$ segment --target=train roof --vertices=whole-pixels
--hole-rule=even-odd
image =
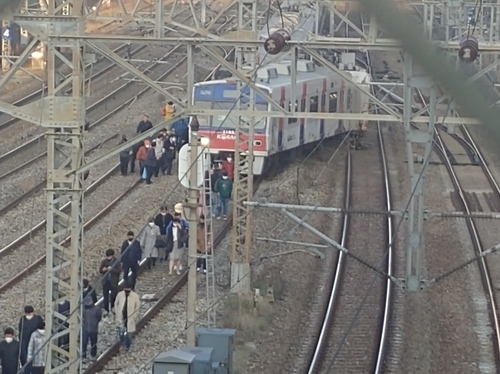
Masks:
[[[291,85],[291,61],[285,61],[269,64],[258,70],[257,76],[255,80],[258,86],[266,89],[270,92],[276,88]],[[328,76],[338,75],[327,67],[318,66],[313,62],[309,60],[299,60],[297,64],[297,83],[299,84],[318,79],[323,79]],[[344,70],[345,73],[349,75],[352,81],[359,84],[366,84],[370,82],[370,75],[363,69],[350,66],[345,66],[353,70]],[[211,85],[236,83],[239,78],[233,77],[223,79],[197,83],[196,86],[200,86]]]

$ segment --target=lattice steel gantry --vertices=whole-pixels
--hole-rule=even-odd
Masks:
[[[82,272],[84,173],[71,173],[84,165],[83,129],[85,114],[85,105],[84,42],[80,40],[72,41],[51,41],[46,45],[47,79],[47,96],[25,106],[18,110],[17,116],[47,128],[47,194],[46,286],[45,311],[47,336],[51,336],[47,349],[46,373],[64,373],[75,374],[79,372],[80,360],[80,351],[79,336],[81,315],[80,310]],[[42,15],[14,14],[13,20],[32,34],[35,38],[12,68],[20,67],[37,44],[37,39],[47,39],[48,34],[68,33],[74,36],[85,35],[85,23],[82,19],[83,13],[83,0],[70,0],[57,6],[55,1],[49,1],[46,14]],[[60,325],[58,321],[67,319],[58,312],[58,302],[68,300],[73,311],[68,320],[69,326]],[[61,62],[69,67],[72,73],[69,78],[62,80],[55,66]],[[69,344],[67,350],[57,345],[60,337],[67,337]],[[68,201],[72,202],[68,211],[59,211],[60,207]],[[72,236],[69,246],[64,246],[60,243],[68,236]],[[71,52],[71,58],[64,56],[60,50],[65,48]],[[72,91],[71,96],[63,96],[63,92],[70,87]],[[7,76],[15,74],[15,69],[11,68]]]
[[[255,34],[257,25],[253,21],[230,36],[213,36],[210,31],[222,12],[214,18],[205,27],[206,11],[203,1],[197,29],[203,37],[190,38],[182,37],[162,38],[162,23],[140,12],[138,0],[133,11],[114,17],[100,16],[97,11],[86,14],[87,20],[114,21],[141,21],[154,26],[155,37],[135,37],[128,35],[85,35],[85,22],[81,17],[84,9],[81,0],[73,0],[62,3],[57,8],[51,0],[47,15],[34,15],[11,12],[10,18],[3,15],[0,19],[13,20],[47,45],[48,96],[22,108],[0,101],[0,111],[48,128],[48,169],[47,302],[46,313],[49,318],[47,329],[54,331],[54,320],[58,315],[55,310],[58,300],[69,299],[73,308],[79,305],[80,297],[83,197],[83,171],[113,156],[129,146],[127,143],[84,167],[82,126],[84,115],[84,43],[92,46],[157,91],[167,95],[164,89],[127,65],[117,55],[110,55],[108,49],[102,48],[102,44],[117,41],[170,45],[184,44],[191,48],[198,46],[209,54],[212,46],[236,46],[240,55],[244,53],[250,66],[249,70],[241,70],[241,58],[238,69],[229,68],[235,75],[243,73],[242,85],[252,89],[252,76],[256,61],[249,57],[262,43]],[[238,108],[232,113],[236,117],[266,116],[270,118],[330,118],[350,120],[376,120],[403,123],[422,123],[443,122],[443,117],[423,115],[423,109],[411,115],[411,119],[403,119],[404,115],[382,108],[383,115],[363,113],[293,113],[277,106],[272,98],[264,96],[272,108],[267,112],[254,111],[251,107],[252,92],[248,97],[250,105],[246,108]],[[370,29],[367,35],[356,38],[329,37],[314,35],[305,46],[290,40],[291,53],[296,54],[301,49],[316,50],[334,45],[336,49],[361,50],[402,50],[401,43],[393,39],[377,37],[376,29]],[[69,327],[55,336],[70,335],[70,348],[68,354],[57,347],[54,339],[49,351],[51,363],[48,372],[77,373],[79,351],[77,341],[79,313],[72,313]],[[233,264],[242,264],[243,271],[238,271],[240,278],[247,273],[251,241],[250,221],[248,211],[241,209],[237,215],[238,219],[235,225],[239,238],[233,247],[239,250],[233,260]],[[450,32],[449,20],[440,20],[438,26],[434,15],[438,6],[435,2],[425,2],[404,3],[402,6],[424,6],[425,35],[431,38],[433,29],[446,24],[446,37],[436,45],[443,50],[456,53],[460,47]],[[30,55],[38,42],[36,38],[0,81],[0,88],[4,87],[8,80]],[[489,34],[481,44],[481,53],[500,53],[500,43],[495,35]],[[60,59],[74,71],[70,79],[60,82],[54,68],[56,59]],[[247,14],[251,20],[256,20],[256,0],[238,2],[240,15]],[[227,115],[227,110],[209,109],[190,107],[185,113],[191,115]],[[478,124],[475,118],[454,118],[448,115],[445,122],[449,124]],[[238,199],[249,199],[252,189],[251,185],[243,187],[239,186]],[[71,213],[62,213],[57,210],[64,199],[72,199]],[[60,247],[58,240],[68,233],[72,235],[72,245],[68,248]],[[72,49],[71,62],[56,51],[56,47]],[[63,87],[68,88],[73,85],[72,97],[60,96]],[[489,4],[492,13],[498,17],[499,4]],[[165,17],[165,22],[176,25],[172,12]],[[188,70],[188,81],[194,82],[192,65]],[[448,5],[444,14],[446,18],[454,14]],[[319,53],[311,53],[317,60],[321,60]],[[244,144],[238,144],[238,150],[245,151]],[[157,11],[162,11],[161,3],[157,2]],[[242,289],[249,289],[248,284],[241,283]],[[244,132],[244,127],[240,125],[238,132]],[[335,1],[320,1],[321,5]],[[214,60],[222,63],[218,54]],[[251,150],[252,141],[245,150]],[[245,168],[252,168],[247,162]],[[183,109],[179,103],[179,113]],[[247,131],[247,141],[251,138]]]
[[[250,257],[252,242],[252,226],[251,207],[244,206],[243,202],[253,198],[253,149],[255,121],[253,114],[255,110],[255,91],[239,79],[236,86],[239,93],[239,110],[248,112],[249,116],[241,116],[236,120],[235,137],[235,167],[233,201],[232,253],[231,258],[231,291],[238,293],[245,293],[251,291],[250,274]],[[257,0],[243,0],[239,2],[238,21],[238,37],[247,39],[257,40]],[[235,51],[236,71],[252,80],[255,75],[257,48],[253,47],[246,48],[237,46]]]

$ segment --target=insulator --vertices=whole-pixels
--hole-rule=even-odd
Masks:
[[[291,39],[289,32],[283,29],[280,29],[270,35],[268,39],[264,43],[264,48],[267,53],[271,55],[277,55],[285,49],[287,41]]]
[[[463,62],[468,63],[472,63],[477,59],[479,51],[479,47],[477,39],[471,36],[465,36],[461,41],[459,45],[460,47],[458,54],[459,59]]]

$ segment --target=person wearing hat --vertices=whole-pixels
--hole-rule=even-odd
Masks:
[[[28,362],[30,362],[32,366],[32,374],[43,374],[45,370],[46,360],[46,344],[47,340],[45,332],[45,323],[43,320],[39,320],[38,326],[36,330],[31,335],[28,347]]]
[[[103,287],[103,304],[105,310],[109,315],[110,311],[110,306],[113,307],[118,290],[119,277],[122,269],[121,262],[116,259],[114,249],[107,249],[105,255],[107,256],[101,262],[99,270],[103,277],[102,281]]]
[[[14,338],[14,332],[13,328],[7,327],[4,332],[5,340],[0,343],[0,361],[2,370],[2,374],[17,374],[20,367],[19,363],[20,349],[20,345],[19,341]]]
[[[114,307],[115,313],[115,319],[118,325],[118,330],[122,347],[128,352],[131,346],[133,335],[136,330],[136,322],[139,318],[140,305],[140,299],[137,293],[133,291],[129,282],[125,282],[123,290],[117,295]]]
[[[174,209],[175,211],[173,220],[168,225],[166,230],[167,238],[166,243],[170,261],[169,268],[169,274],[171,275],[173,270],[176,270],[178,274],[182,271],[182,265],[181,263],[183,255],[183,250],[187,245],[189,237],[189,223],[183,219],[180,211],[182,211],[182,204],[178,203]]]
[[[98,326],[102,318],[101,308],[95,305],[90,295],[85,298],[83,302],[82,319],[81,325],[82,329],[82,333],[81,337],[82,341],[82,358],[85,362],[87,359],[87,349],[88,343],[90,340],[91,348],[91,353],[92,361],[96,361],[97,357]]]

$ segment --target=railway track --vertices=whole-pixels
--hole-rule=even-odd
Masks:
[[[494,213],[500,212],[500,189],[479,148],[465,126],[460,126],[459,129],[463,136],[456,134],[451,135],[435,127],[436,146],[449,174],[454,190],[451,196],[452,202],[456,209],[467,214],[475,212]],[[481,349],[485,351],[483,347],[493,344],[494,357],[490,357],[492,367],[500,369],[500,320],[498,299],[500,295],[497,286],[500,282],[500,276],[491,270],[500,266],[500,262],[497,256],[482,257],[477,261],[480,272],[486,298],[489,305],[489,325],[493,332],[492,336],[488,339],[480,340]],[[498,236],[493,233],[498,233],[498,223],[494,221],[488,221],[475,219],[468,217],[466,222],[475,255],[480,255],[488,248],[498,244]]]
[[[100,115],[94,122],[90,128],[93,128],[102,123],[108,118],[127,105],[131,103],[134,96],[134,88],[138,87],[137,83],[130,81],[124,83],[118,82],[111,84],[105,80],[101,80],[103,87],[109,85],[117,87],[103,97],[93,103],[86,108],[90,118],[92,118],[94,112],[98,114],[104,108],[104,115]],[[45,143],[44,133],[40,133],[28,141],[0,155],[0,180],[13,173],[13,169],[17,170],[28,165],[45,156]],[[175,53],[181,47],[176,47],[163,56],[156,56],[159,58],[146,65],[142,71],[156,80],[158,79],[157,72],[151,71]],[[113,64],[109,64],[104,66],[86,80],[87,85],[113,70],[118,73],[122,73],[119,67]],[[140,46],[131,46],[130,51],[126,54],[134,55],[142,52],[148,46],[142,45]],[[115,48],[115,52],[126,50],[126,45]],[[41,92],[27,101],[30,102],[42,96]],[[13,119],[4,124],[11,124],[19,122],[21,120]],[[118,97],[122,92],[128,91],[129,95],[125,95]],[[190,15],[181,21],[185,23],[190,17]],[[110,103],[112,110],[106,110]],[[67,89],[66,94],[71,93],[71,89]],[[119,103],[112,103],[115,99]],[[37,156],[33,157],[34,152]],[[95,88],[94,92],[99,90]]]
[[[310,360],[306,370],[307,374],[353,373],[382,373],[386,351],[391,305],[392,288],[391,281],[386,277],[376,274],[358,261],[342,252],[339,252],[331,281],[325,289],[327,296],[322,307],[318,309],[320,325],[310,356]],[[388,167],[381,124],[376,122],[376,132],[368,132],[364,142],[378,147],[347,154],[346,181],[344,201],[344,209],[364,207],[369,210],[391,211],[392,206]],[[338,243],[377,268],[392,276],[393,273],[393,224],[391,216],[369,216],[345,214]],[[358,57],[357,62],[363,64],[369,73],[371,70],[370,56],[365,54],[366,61]],[[363,28],[362,16],[353,16],[357,19],[351,21]],[[345,34],[349,36],[349,29],[346,24]],[[378,166],[373,166],[376,158]]]
[[[321,325],[307,373],[310,374],[378,372],[384,356],[385,333],[388,323],[391,290],[389,282],[375,274],[355,259],[340,252],[338,257],[335,271],[323,310],[319,311],[323,316]],[[379,145],[378,149],[370,149],[348,154],[346,173],[345,201],[344,206],[352,208],[361,204],[368,209],[383,210],[390,208],[390,193],[387,166],[385,158],[382,132],[379,125],[376,132],[368,133],[366,141]],[[353,253],[365,259],[375,266],[379,266],[382,258],[383,262],[382,270],[391,273],[392,247],[387,254],[388,238],[392,237],[392,223],[385,217],[377,216],[374,222],[362,215],[345,215],[339,243]],[[342,343],[355,315],[358,319]],[[370,289],[365,305],[358,311],[365,294]],[[378,159],[379,167],[373,166],[374,159]],[[368,200],[366,191],[370,191],[370,199]]]
[[[175,309],[175,314],[185,313],[184,297],[178,298],[179,293],[185,293],[188,276],[188,267],[180,275],[174,277],[166,275],[168,271],[167,264],[157,264],[158,269],[146,270],[146,261],[142,260],[139,272],[139,278],[136,287],[136,292],[140,295],[150,295],[149,302],[142,302],[141,309],[141,317],[137,324],[137,330],[133,338],[144,338],[141,335],[155,318],[163,323],[170,319]],[[120,342],[117,340],[98,357],[97,361],[93,363],[85,370],[84,374],[93,374],[104,370],[106,372],[114,372],[125,368],[127,364],[127,358],[116,358],[120,355]],[[228,233],[232,225],[232,220],[229,216],[227,221],[214,221],[214,241],[213,245],[215,249]],[[154,341],[155,337],[147,334],[147,340],[149,344],[154,344],[150,340]],[[256,180],[255,188],[256,191],[261,180]],[[102,297],[97,304],[103,303]],[[151,351],[147,351],[147,355],[151,356]],[[164,345],[166,341],[161,341],[160,344]],[[119,286],[123,286],[123,281],[121,281]],[[137,361],[133,363],[137,366]]]
[[[45,261],[46,256],[43,254],[24,269],[19,269],[13,268],[11,273],[2,274],[3,282],[0,286],[0,293],[4,293],[27,276],[37,270]],[[136,188],[140,185],[140,178],[133,183],[122,193],[108,204],[95,215],[86,222],[84,228],[87,230],[95,224],[123,199],[127,196]],[[45,227],[46,221],[44,220],[29,229],[29,230],[0,250],[0,258],[7,256],[12,253],[28,239],[33,239],[34,234],[36,234]],[[120,164],[116,164],[86,190],[86,194],[94,191],[108,179],[112,175],[118,170]],[[175,63],[165,72],[161,74],[158,80],[164,79],[164,78],[178,69],[186,60],[188,56],[184,56]],[[224,27],[233,19],[228,17],[226,22],[215,31],[219,31]],[[69,237],[61,241],[61,245],[67,245],[70,239]],[[138,96],[150,88],[146,86],[136,95]],[[217,68],[208,75],[206,79],[210,78]],[[66,209],[70,204],[66,204],[60,209]],[[168,56],[176,50],[175,48],[167,54]],[[226,58],[230,55],[227,53]],[[10,263],[14,261],[7,261]]]
[[[30,147],[35,143],[37,149],[40,149],[40,153],[34,157],[29,158],[26,162],[24,157],[18,155],[16,158],[22,164],[13,168],[9,165],[9,170],[0,176],[0,180],[17,175],[21,172],[25,172],[29,175],[33,175],[31,171],[33,169],[39,170],[43,168],[42,160],[46,154],[46,150],[42,150],[45,143],[42,139],[43,134],[38,137],[0,157],[0,161],[7,158],[9,159],[22,149],[31,155],[34,151]],[[133,87],[134,82],[126,82],[90,107],[101,107],[114,98],[121,91],[127,90],[132,91],[125,98],[112,109],[107,111],[105,114],[90,124],[89,129],[95,128],[110,118],[115,114],[132,103],[150,89],[149,86],[142,87],[137,91],[129,90]],[[187,57],[183,57],[172,63],[173,64],[167,71],[163,73],[152,70],[155,67],[167,59],[173,57],[183,47],[177,46],[169,51],[162,57],[144,69],[145,74],[151,72],[150,76],[157,81],[161,81],[174,72],[186,61]],[[13,194],[8,194],[1,199],[10,202],[0,210],[6,213],[7,208],[11,209],[28,197],[40,190],[45,181],[41,181],[31,188],[19,194],[22,189],[16,189],[10,188]],[[225,25],[231,21],[230,17],[220,27],[221,30]],[[97,138],[96,140],[101,144],[101,139]]]
[[[480,148],[473,139],[466,126],[457,126],[455,133],[449,134],[442,125],[436,125],[434,132],[434,146],[448,173],[451,183],[450,197],[451,205],[457,210],[467,214],[478,212],[491,213],[500,213],[500,190],[499,185],[481,152]],[[480,354],[479,359],[485,372],[497,372],[500,365],[500,318],[498,306],[500,276],[489,269],[495,269],[500,266],[500,262],[497,256],[486,256],[477,260],[484,296],[474,294],[472,298],[474,303],[487,306],[488,313],[477,312],[477,319],[476,333],[478,340]],[[498,232],[498,223],[494,220],[489,221],[469,217],[465,219],[474,254],[479,255],[486,249],[498,244],[498,237],[494,233]],[[425,106],[427,102],[422,92],[418,89],[417,98],[420,105]]]

